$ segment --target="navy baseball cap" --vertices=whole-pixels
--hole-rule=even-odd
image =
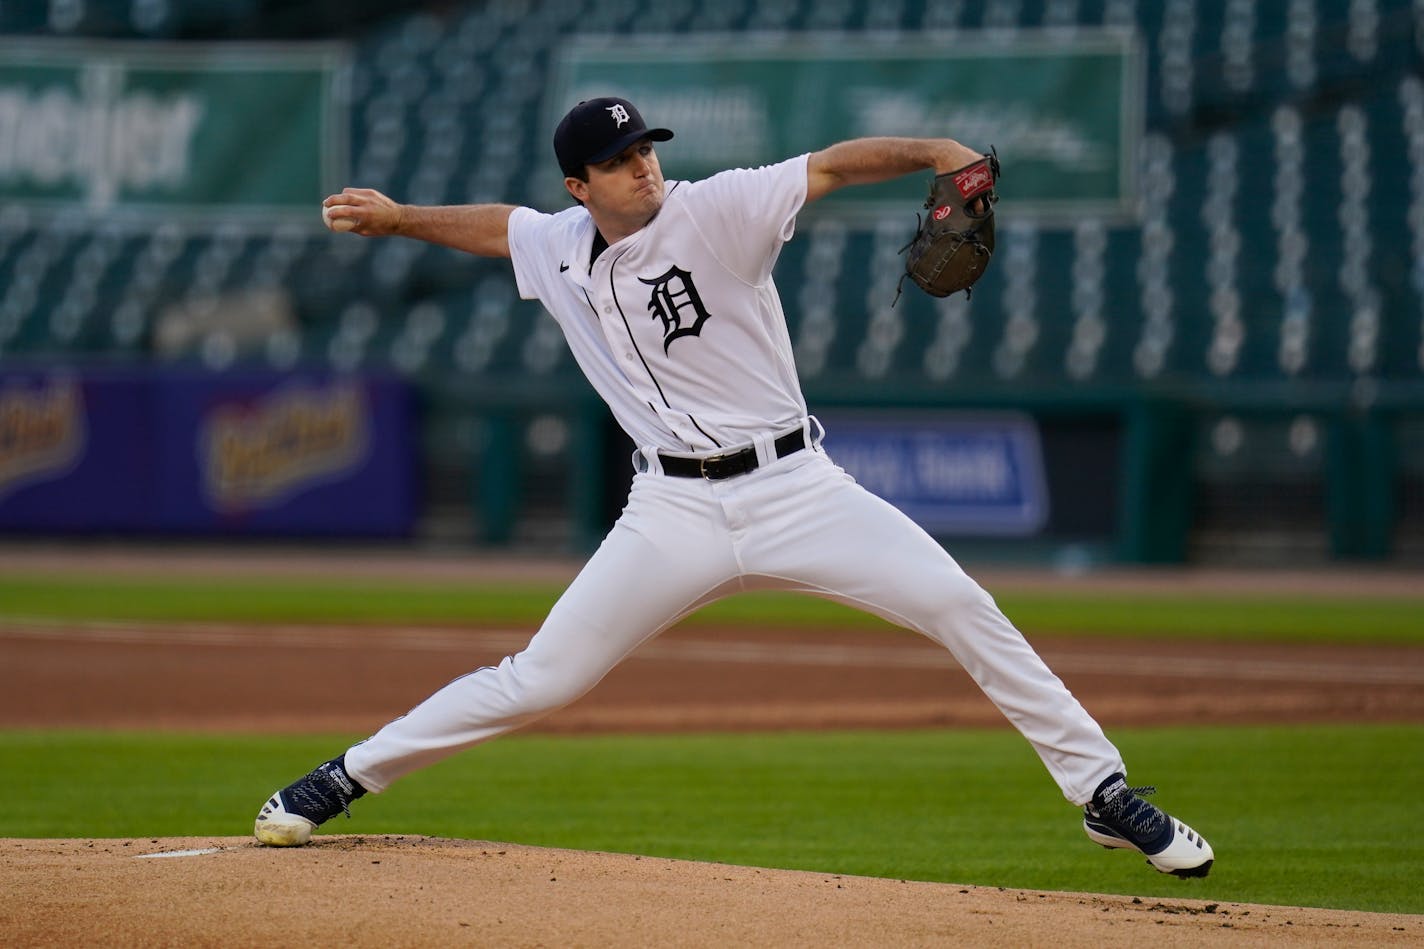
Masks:
[[[581,177],[585,165],[598,163],[612,158],[634,143],[645,138],[660,142],[673,138],[673,132],[665,128],[648,128],[638,110],[626,99],[615,97],[601,97],[580,102],[566,114],[557,127],[554,136],[554,147],[561,171],[568,177]]]

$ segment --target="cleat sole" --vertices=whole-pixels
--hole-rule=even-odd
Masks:
[[[1176,869],[1167,872],[1179,878],[1205,878],[1208,874],[1215,860],[1209,859],[1202,864],[1196,867]]]

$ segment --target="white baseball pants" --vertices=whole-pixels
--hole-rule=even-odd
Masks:
[[[753,589],[798,590],[833,599],[920,632],[945,646],[1032,746],[1069,801],[1082,806],[1105,776],[1124,769],[1119,753],[1058,677],[1052,673],[987,594],[930,536],[895,508],[862,488],[817,448],[774,460],[769,439],[757,441],[763,468],[716,482],[662,475],[655,452],[641,451],[646,469],[635,476],[624,513],[522,652],[456,680],[346,753],[345,767],[368,791],[381,792],[401,776],[474,745],[530,723],[584,695],[633,650],[691,612],[726,595]]]

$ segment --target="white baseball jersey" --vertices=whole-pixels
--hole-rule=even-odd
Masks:
[[[676,452],[710,451],[751,442],[757,434],[788,429],[807,416],[780,300],[771,273],[782,244],[791,237],[807,191],[807,155],[762,168],[730,170],[698,182],[667,181],[664,207],[647,226],[608,247],[589,265],[596,230],[587,210],[578,206],[553,215],[519,208],[509,218],[509,246],[521,297],[540,300],[559,322],[578,364],[636,444]]]

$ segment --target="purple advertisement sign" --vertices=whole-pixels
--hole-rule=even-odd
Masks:
[[[157,482],[154,454],[150,388],[134,380],[57,371],[46,373],[0,373],[0,528],[66,531],[122,531],[142,529],[150,519]]]
[[[53,372],[0,372],[0,530],[26,531],[286,535],[401,535],[409,532],[417,515],[414,401],[408,385],[397,379],[327,375]]]

